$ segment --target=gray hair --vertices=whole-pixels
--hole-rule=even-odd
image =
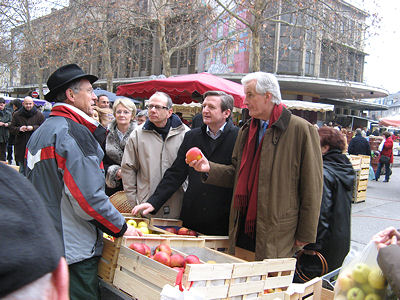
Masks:
[[[67,99],[66,93],[65,93],[67,89],[71,89],[76,93],[78,93],[80,89],[82,79],[78,79],[73,81],[67,85],[58,92],[54,98],[54,101],[57,102],[65,102]]]
[[[281,96],[279,84],[277,78],[273,74],[264,72],[253,72],[255,73],[250,73],[243,77],[241,81],[243,85],[249,84],[248,83],[253,80],[256,80],[256,92],[259,94],[264,94],[268,92],[272,95],[272,102],[276,104],[281,104]]]
[[[132,114],[132,118],[133,120],[136,114],[136,107],[132,100],[128,98],[124,97],[120,97],[115,100],[115,101],[112,108],[114,116],[116,115],[116,107],[120,104],[129,110]]]
[[[142,110],[137,113],[137,117],[145,116],[148,117],[148,110],[146,109],[144,110]]]
[[[149,98],[149,101],[155,96],[157,95],[166,98],[167,102],[166,107],[167,105],[168,109],[171,109],[173,104],[171,97],[167,94],[163,92],[157,91]]]
[[[229,109],[231,112],[231,114],[233,110],[234,100],[233,96],[226,93],[222,91],[208,91],[202,95],[204,100],[207,96],[219,96],[221,100],[221,111],[225,111]]]
[[[363,131],[359,128],[358,127],[355,131],[356,134],[361,134],[362,132]]]

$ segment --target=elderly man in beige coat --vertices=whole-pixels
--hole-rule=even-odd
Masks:
[[[255,252],[255,260],[269,258],[290,257],[299,249],[309,243],[315,242],[323,187],[322,158],[318,134],[316,128],[304,119],[293,115],[281,104],[281,96],[278,81],[272,74],[257,72],[246,75],[242,80],[246,96],[245,103],[252,118],[240,129],[232,156],[232,165],[228,166],[210,162],[204,157],[197,161],[189,162],[198,172],[205,172],[204,179],[206,183],[234,187],[234,194],[231,205],[229,234],[231,243],[230,252],[233,253],[243,248],[248,251]]]
[[[157,92],[150,97],[147,105],[149,118],[146,122],[131,133],[125,148],[121,166],[121,172],[124,190],[130,203],[133,207],[146,201],[154,192],[158,184],[161,180],[166,170],[171,166],[174,161],[185,134],[190,129],[182,123],[179,117],[172,113],[172,100],[168,95],[162,92]],[[171,197],[158,212],[155,216],[163,218],[179,218],[184,194],[183,187],[180,187]]]

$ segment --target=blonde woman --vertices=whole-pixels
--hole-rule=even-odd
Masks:
[[[116,192],[123,190],[121,175],[121,164],[126,142],[130,134],[138,126],[135,120],[136,112],[136,106],[129,98],[118,98],[113,105],[112,111],[115,119],[109,124],[109,132],[107,136],[105,148],[105,156],[103,160],[106,173],[106,194],[110,196]]]

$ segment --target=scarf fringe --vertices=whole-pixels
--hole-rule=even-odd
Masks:
[[[250,237],[254,237],[255,229],[255,225],[256,221],[255,219],[253,220],[246,220],[245,223],[245,234],[249,235]]]
[[[248,195],[235,195],[234,206],[234,208],[239,210],[241,213],[245,212],[246,209],[248,205],[249,199]]]

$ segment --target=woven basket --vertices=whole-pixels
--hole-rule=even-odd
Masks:
[[[110,197],[111,202],[116,208],[120,213],[131,213],[133,208],[129,202],[128,201],[126,195],[124,191],[121,191],[117,192]]]

